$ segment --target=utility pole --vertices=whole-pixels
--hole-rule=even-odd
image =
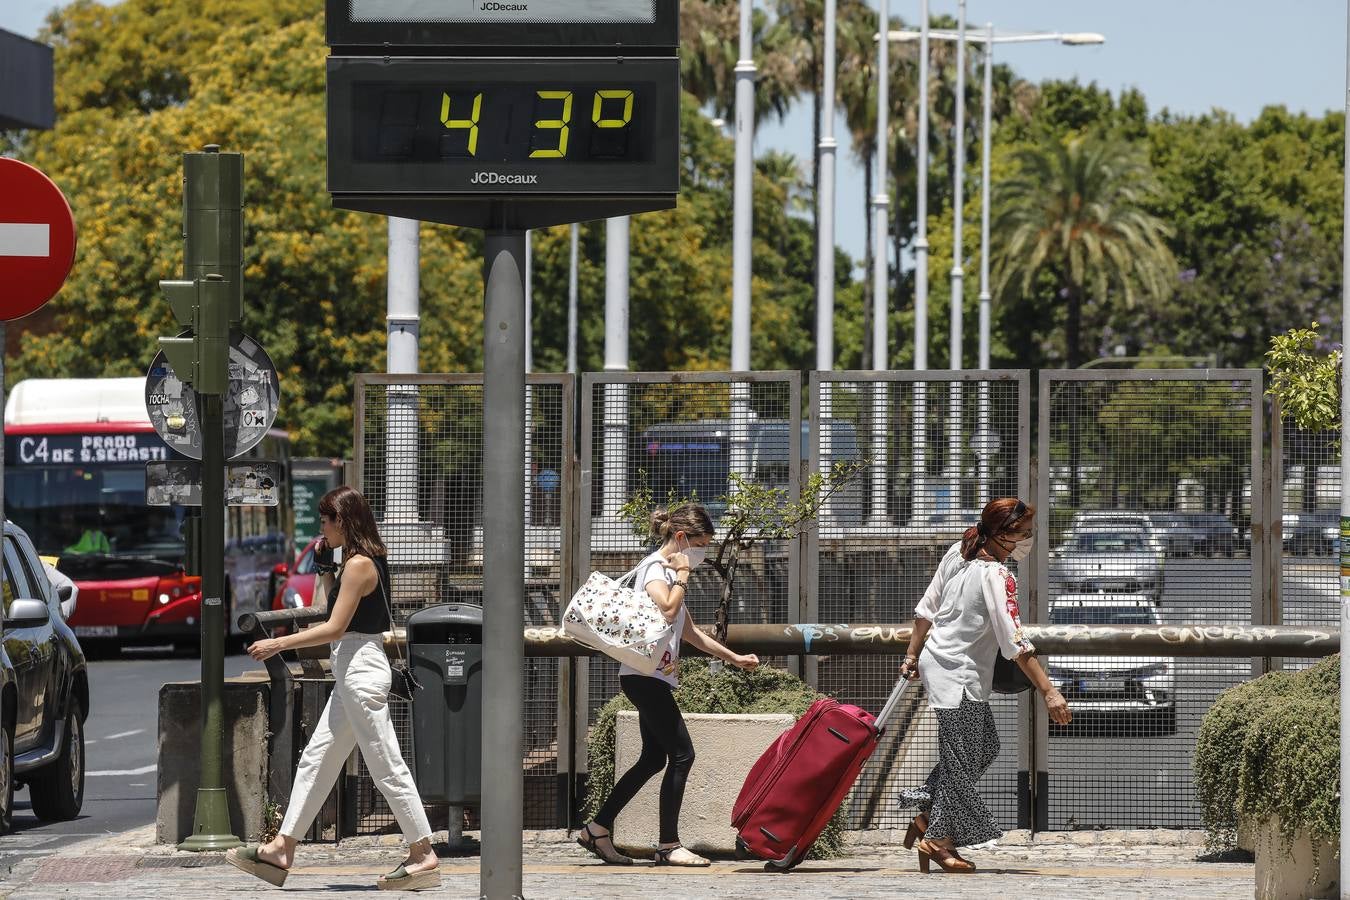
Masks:
[[[242,205],[243,155],[236,153],[220,153],[217,145],[208,145],[202,153],[184,153],[184,274],[189,280],[160,282],[179,324],[192,329],[191,336],[159,338],[159,344],[175,373],[195,391],[197,417],[202,434],[202,513],[198,536],[203,585],[201,611],[201,692],[202,724],[199,779],[192,835],[179,846],[190,851],[224,850],[242,844],[232,832],[223,775],[224,729],[222,702],[224,672],[225,609],[224,604],[225,460],[223,402],[229,383],[227,367],[231,335],[242,332]]]

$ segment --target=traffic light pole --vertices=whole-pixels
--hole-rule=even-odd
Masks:
[[[483,706],[482,755],[482,822],[480,894],[484,900],[512,900],[523,897],[522,833],[523,819],[523,680],[524,648],[521,640],[524,600],[524,525],[521,511],[525,488],[525,231],[488,232],[485,236],[484,360],[483,627],[483,673],[486,696]]]
[[[192,317],[194,330],[190,380],[195,392],[197,416],[202,438],[202,515],[199,529],[202,585],[201,626],[201,696],[202,722],[199,782],[192,835],[178,847],[190,851],[217,851],[242,844],[232,832],[223,770],[224,726],[222,703],[226,628],[226,584],[224,566],[225,522],[225,461],[223,402],[228,386],[227,363],[231,331],[242,328],[242,154],[221,154],[214,144],[203,153],[184,154],[184,270],[195,286],[196,303]],[[166,344],[166,353],[178,373],[184,347],[180,341],[176,363]],[[180,302],[174,309],[183,320],[184,305]]]

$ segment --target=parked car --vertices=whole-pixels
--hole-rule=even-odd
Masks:
[[[1047,676],[1068,702],[1076,718],[1083,714],[1127,715],[1140,713],[1154,725],[1157,733],[1172,734],[1176,732],[1176,666],[1174,657],[1069,656],[1057,655],[1046,659]],[[1050,603],[1049,618],[1051,625],[1162,625],[1158,609],[1149,597],[1139,594],[1097,594],[1056,596]]]
[[[0,834],[12,828],[14,790],[25,785],[30,789],[32,812],[43,821],[69,820],[79,815],[82,807],[85,775],[84,724],[89,712],[89,691],[86,659],[76,636],[61,614],[60,600],[28,535],[13,522],[4,522],[2,641],[0,645]]]
[[[1154,521],[1151,513],[1133,510],[1091,510],[1075,512],[1066,535],[1071,536],[1089,528],[1100,528],[1119,527],[1140,529],[1145,533],[1147,541],[1153,550],[1161,555],[1166,554],[1162,531]]]
[[[1102,591],[1110,593],[1144,594],[1156,601],[1161,601],[1164,567],[1164,554],[1160,546],[1141,528],[1126,526],[1094,526],[1074,531],[1066,542],[1051,552],[1049,572],[1052,591],[1065,594],[1088,594]]]
[[[1316,510],[1318,511],[1284,514],[1282,521],[1283,546],[1286,553],[1297,555],[1333,556],[1339,554],[1339,510]]]
[[[289,566],[280,563],[274,570],[274,576],[279,582],[279,586],[273,593],[271,609],[276,610],[310,607],[314,601],[316,582],[316,572],[315,549],[319,539],[315,537],[297,556],[295,561]]]
[[[1160,512],[1148,514],[1156,536],[1160,539],[1167,555],[1177,557],[1206,556],[1220,556],[1233,557],[1240,550],[1245,549],[1238,530],[1227,516],[1220,513],[1196,512]]]

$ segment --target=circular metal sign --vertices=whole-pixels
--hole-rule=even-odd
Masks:
[[[73,264],[76,245],[75,225],[70,206],[59,188],[40,170],[14,159],[0,157],[0,286],[0,319],[12,320],[34,312],[59,292]]]
[[[275,367],[263,347],[249,336],[242,335],[231,341],[228,365],[228,389],[223,398],[223,412],[226,460],[238,457],[258,445],[274,422],[279,408],[279,378]],[[162,351],[155,356],[146,379],[146,408],[153,428],[171,448],[192,459],[202,459],[202,435],[197,416],[195,391],[177,376]]]

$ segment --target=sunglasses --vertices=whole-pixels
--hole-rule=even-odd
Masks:
[[[999,534],[1005,533],[1022,517],[1027,513],[1028,508],[1025,502],[1019,499],[1011,512],[1003,521],[998,530]]]

